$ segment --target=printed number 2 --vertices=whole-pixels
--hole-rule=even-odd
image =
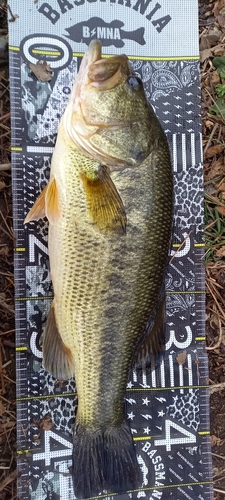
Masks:
[[[39,265],[39,261],[40,255],[44,256],[45,257],[45,259],[48,254],[48,249],[46,243],[46,242],[39,240],[33,233],[29,234],[29,262],[34,264],[37,260]]]
[[[171,451],[171,446],[174,445],[180,445],[187,444],[196,443],[196,438],[195,434],[192,433],[186,429],[185,429],[174,422],[168,419],[165,422],[165,439],[158,439],[154,440],[155,447],[156,446],[166,446],[166,451]],[[183,435],[183,437],[179,436],[180,437],[172,438],[171,435],[171,427]]]

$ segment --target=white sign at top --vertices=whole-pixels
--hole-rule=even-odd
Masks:
[[[32,37],[37,34],[59,37],[70,45],[73,53],[83,53],[92,39],[97,38],[102,42],[105,54],[122,52],[134,58],[185,59],[197,57],[199,52],[198,39],[198,4],[197,0],[76,0],[51,0],[34,2],[34,0],[28,0],[24,3],[17,0],[10,0],[11,11],[19,16],[13,23],[9,23],[10,28],[13,32],[10,37],[14,42],[15,47],[19,47],[24,38]],[[44,43],[41,48],[46,48]],[[41,47],[41,39],[38,46]]]

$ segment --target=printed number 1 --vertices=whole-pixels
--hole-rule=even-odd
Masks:
[[[166,446],[166,451],[171,451],[171,446],[174,445],[180,445],[187,444],[196,443],[196,438],[195,434],[192,433],[186,429],[185,429],[174,422],[168,419],[165,422],[165,439],[158,439],[154,440],[155,447],[156,446]],[[176,430],[181,434],[184,436],[182,437],[171,438],[171,427]]]

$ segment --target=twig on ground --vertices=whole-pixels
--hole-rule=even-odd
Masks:
[[[4,121],[2,120],[6,119],[10,117],[10,112],[9,112],[1,116],[0,117],[0,121]]]
[[[207,143],[204,149],[204,155],[205,155],[212,141],[214,135],[219,125],[220,124],[216,123],[215,124],[213,128]]]
[[[210,393],[213,394],[215,392],[219,392],[217,391],[224,390],[225,388],[225,382],[220,382],[222,383],[216,384],[209,386]]]
[[[0,164],[0,171],[11,170],[11,163],[6,163],[4,164]]]
[[[206,282],[206,286],[211,294],[221,314],[223,319],[225,320],[225,314],[217,299],[215,294],[213,290],[211,289],[215,287],[212,284],[212,288],[209,284],[208,279]]]
[[[214,487],[214,491],[220,493],[225,494],[225,490],[222,490]]]
[[[217,342],[214,346],[210,346],[206,347],[206,350],[213,350],[217,349],[220,345],[222,340],[223,332],[221,324],[221,321],[219,316],[218,314],[219,330],[219,337]]]
[[[212,453],[212,455],[218,458],[225,459],[225,457],[215,453]]]
[[[0,483],[0,492],[4,490],[6,486],[10,484],[12,482],[17,478],[18,474],[17,470],[14,471],[6,478]]]
[[[1,307],[9,312],[13,315],[15,315],[15,310],[8,305],[7,303],[0,300],[0,307]]]

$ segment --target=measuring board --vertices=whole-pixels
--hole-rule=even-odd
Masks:
[[[46,219],[23,226],[24,218],[48,180],[51,158],[60,118],[66,106],[73,82],[83,54],[93,37],[101,40],[104,54],[127,54],[144,84],[145,91],[167,135],[171,151],[174,172],[175,204],[173,242],[166,282],[167,302],[167,335],[164,355],[158,360],[151,359],[151,368],[145,373],[130,372],[125,398],[127,419],[130,423],[142,477],[139,490],[120,495],[107,495],[119,500],[144,498],[148,499],[209,500],[213,498],[211,478],[211,460],[209,440],[208,366],[205,348],[205,322],[203,218],[203,195],[198,43],[198,0],[94,0],[59,0],[18,2],[11,0],[10,4],[13,14],[19,16],[9,24],[12,137],[12,154],[14,225],[16,236],[15,263],[18,441],[18,498],[37,500],[57,499],[70,500],[74,498],[70,472],[76,392],[74,379],[63,382],[55,379],[42,368],[42,335],[53,295],[50,277],[47,245],[48,225]],[[47,61],[54,71],[50,82],[39,82],[27,65],[38,60]]]

